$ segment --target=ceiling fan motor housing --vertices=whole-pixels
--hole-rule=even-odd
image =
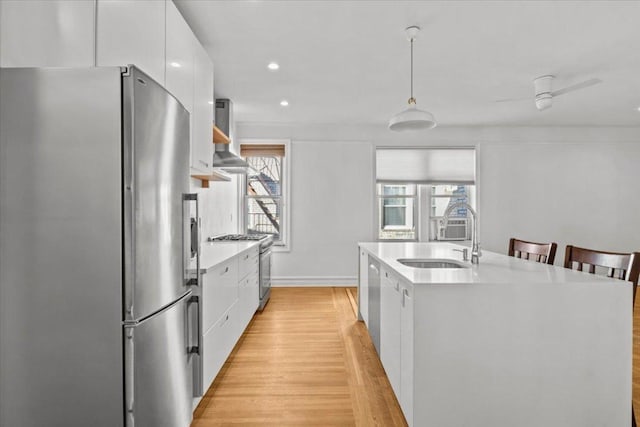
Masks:
[[[546,75],[534,79],[535,98],[535,102],[537,109],[541,111],[548,108],[552,106],[552,81],[554,76],[550,75]]]

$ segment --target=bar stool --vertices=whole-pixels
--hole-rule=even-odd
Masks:
[[[509,244],[508,255],[514,257],[553,265],[557,248],[557,243],[540,243],[530,242],[513,238],[511,238]]]
[[[589,264],[588,273],[595,274],[596,267],[608,268],[607,276],[611,278],[617,278],[623,280],[633,282],[633,303],[635,308],[635,302],[636,290],[640,273],[640,252],[624,253],[619,253],[600,251],[582,248],[570,245],[567,245],[565,254],[564,267],[571,269],[576,262],[578,271],[583,271],[584,264]],[[632,426],[636,427],[635,415],[632,402]]]

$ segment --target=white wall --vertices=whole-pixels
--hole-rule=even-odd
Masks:
[[[565,245],[569,244],[610,251],[640,251],[640,230],[637,226],[640,213],[640,193],[637,188],[640,177],[638,162],[640,158],[640,143],[625,143],[605,141],[589,143],[531,143],[511,144],[507,142],[482,144],[479,151],[479,163],[481,167],[480,197],[481,235],[485,249],[505,253],[509,237],[544,242],[555,241],[559,246],[555,264],[562,265]]]
[[[373,157],[351,149],[349,141],[367,141],[376,146],[478,146],[478,198],[480,223],[480,239],[485,249],[506,254],[509,237],[541,241],[556,241],[559,245],[556,264],[561,265],[564,254],[564,245],[568,243],[612,251],[640,250],[640,232],[636,231],[634,220],[640,212],[640,199],[636,185],[640,178],[636,163],[640,157],[640,127],[547,128],[533,127],[438,128],[424,133],[398,134],[390,132],[383,126],[345,126],[238,123],[238,138],[289,138],[295,143],[292,165],[294,173],[292,248],[290,254],[279,254],[274,259],[274,274],[280,283],[344,283],[345,279],[335,280],[337,276],[351,276],[355,284],[357,263],[354,246],[358,240],[373,240],[373,187],[368,185],[368,201],[362,200],[352,205],[345,215],[346,224],[362,221],[370,231],[364,238],[339,238],[314,250],[313,244],[321,237],[335,235],[323,222],[310,221],[306,218],[311,209],[301,206],[298,197],[303,197],[306,203],[316,203],[327,198],[326,187],[319,190],[317,198],[312,197],[314,181],[311,171],[322,169],[328,180],[355,188],[354,179],[363,189],[373,173]],[[329,157],[352,166],[348,176],[343,176],[343,167],[334,166]],[[315,281],[295,281],[306,277],[316,277]],[[300,157],[294,154],[301,148]],[[317,275],[325,275],[324,282]],[[336,142],[328,146],[326,141]]]
[[[359,214],[363,212],[371,212],[373,204],[373,152],[371,143],[356,142],[293,141],[291,145],[291,199],[288,206],[291,210],[290,237],[290,252],[276,252],[273,257],[272,277],[274,285],[325,284],[353,284],[357,275],[356,242],[370,240],[372,225],[372,216]]]

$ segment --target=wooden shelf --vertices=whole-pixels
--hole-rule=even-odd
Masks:
[[[229,137],[216,126],[214,124],[213,129],[213,143],[215,144],[220,143],[227,144],[231,143]]]
[[[190,176],[201,181],[202,188],[209,188],[209,181],[230,181],[231,177],[225,173],[214,171],[209,175],[205,175],[195,174]]]

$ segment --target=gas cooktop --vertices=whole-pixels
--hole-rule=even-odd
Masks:
[[[210,237],[209,236],[208,241],[240,241],[244,240],[259,241],[271,236],[267,234],[229,234],[225,235]]]

